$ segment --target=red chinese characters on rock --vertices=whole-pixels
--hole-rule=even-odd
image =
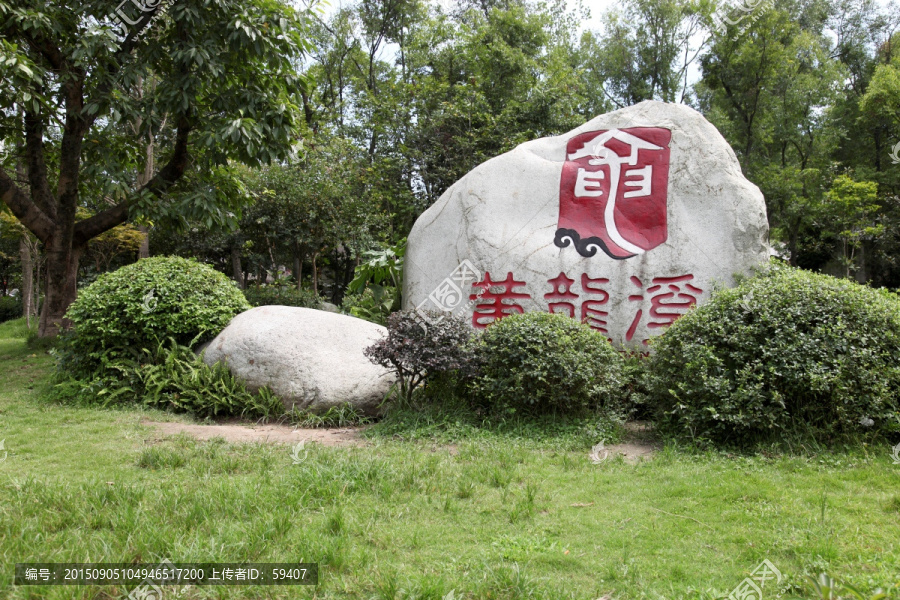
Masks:
[[[581,308],[581,321],[588,324],[590,327],[603,333],[609,336],[607,319],[609,312],[603,310],[609,299],[609,293],[604,290],[601,286],[609,283],[609,279],[603,278],[589,278],[586,274],[582,274],[581,278],[582,288],[585,294],[600,296],[599,298],[590,299],[583,302]]]
[[[549,279],[548,282],[553,288],[551,292],[544,294],[544,298],[548,300],[548,308],[550,313],[564,313],[573,318],[575,317],[575,304],[571,301],[577,299],[578,295],[570,290],[574,280],[567,277],[564,273],[560,273],[557,277]],[[555,302],[550,301],[555,299]]]
[[[479,303],[473,309],[472,324],[475,328],[483,329],[495,321],[514,313],[523,313],[524,310],[517,300],[531,298],[530,294],[514,291],[514,288],[527,285],[524,281],[516,281],[510,271],[505,280],[497,281],[491,280],[490,273],[486,271],[484,280],[472,284],[473,288],[481,290],[470,295],[470,299]],[[499,287],[500,291],[493,291]]]
[[[586,323],[592,328],[608,335],[608,311],[604,309],[609,300],[609,293],[601,287],[610,281],[605,278],[590,278],[585,274],[581,274],[581,285],[583,294],[587,296],[598,296],[583,300],[581,304],[579,314],[579,320]],[[553,288],[551,292],[544,294],[544,298],[548,300],[548,309],[550,313],[564,313],[573,318],[576,318],[576,306],[575,302],[580,296],[571,290],[574,280],[568,277],[563,272],[547,281]]]
[[[629,301],[642,302],[626,334],[625,341],[631,341],[642,318],[644,313],[643,305],[646,299],[645,295],[650,295],[649,321],[646,326],[652,329],[668,327],[689,309],[696,304],[703,290],[687,282],[693,280],[693,274],[671,277],[657,277],[652,279],[651,286],[644,290],[644,283],[636,276],[631,276],[631,281],[641,292],[629,296]],[[646,345],[649,339],[645,339],[641,342]]]
[[[640,278],[633,276],[629,280],[638,289],[627,297],[629,301],[640,303],[625,335],[625,342],[632,342],[645,314],[649,317],[646,323],[646,328],[655,329],[668,327],[698,302],[703,290],[692,283],[694,274],[653,278],[647,288]],[[607,290],[610,280],[606,278],[593,278],[584,273],[580,275],[581,293],[573,289],[577,281],[561,271],[557,276],[547,280],[551,290],[543,295],[549,313],[560,313],[577,319],[610,338],[609,315],[611,293]],[[517,289],[525,286],[527,282],[516,280],[510,271],[504,280],[492,280],[489,272],[485,272],[485,279],[472,284],[473,292],[469,299],[476,302],[472,317],[472,325],[479,329],[484,329],[492,323],[514,313],[523,313],[524,309],[519,302],[524,299],[531,299],[531,295]],[[650,338],[641,340],[646,345]]]
[[[562,249],[571,245],[582,257],[593,257],[600,248],[611,258],[618,260],[627,259],[653,249],[667,240],[667,202],[671,131],[657,126],[584,132],[569,139],[560,182],[558,228],[553,242]]]

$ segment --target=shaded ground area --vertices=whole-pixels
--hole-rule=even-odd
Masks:
[[[198,440],[207,440],[219,437],[229,442],[248,442],[296,444],[301,441],[315,442],[327,446],[358,446],[364,444],[359,435],[362,428],[334,428],[300,429],[287,425],[275,424],[257,425],[235,424],[222,424],[202,425],[173,422],[158,422],[145,419],[141,421],[142,425],[154,427],[162,437],[184,433]]]

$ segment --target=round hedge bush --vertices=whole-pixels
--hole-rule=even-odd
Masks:
[[[235,315],[250,308],[243,294],[229,278],[208,266],[189,259],[174,257],[155,257],[144,259],[101,276],[93,283],[82,291],[65,316],[73,325],[61,340],[62,367],[73,374],[89,373],[117,358],[138,353],[144,348],[151,348],[170,338],[183,345],[205,341],[212,338],[226,326]]]
[[[656,340],[648,368],[647,386],[659,412],[660,424],[674,432],[720,442],[743,444],[797,434],[809,435],[824,442],[869,431],[889,431],[900,415],[900,304],[895,295],[845,280],[773,264],[735,288],[716,292],[710,301],[685,315]]]
[[[622,385],[622,358],[602,334],[565,315],[534,312],[508,316],[488,327],[477,343],[476,354],[480,372],[472,382],[473,392],[492,409],[501,412],[578,414],[606,405],[614,400]]]

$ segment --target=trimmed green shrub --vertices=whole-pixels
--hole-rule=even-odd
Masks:
[[[0,323],[19,318],[23,316],[23,305],[20,298],[16,296],[2,296],[0,299]]]
[[[742,444],[799,433],[826,442],[837,436],[868,431],[886,431],[900,408],[900,303],[894,295],[843,280],[774,264],[735,288],[716,292],[710,301],[682,317],[653,343],[655,351],[650,359],[647,383],[662,426],[674,432],[721,442]]]
[[[310,290],[297,290],[296,287],[271,285],[263,286],[250,286],[242,292],[250,305],[254,307],[270,305],[278,305],[319,309],[323,298]]]
[[[545,413],[578,414],[603,407],[612,407],[622,386],[622,358],[603,335],[584,324],[564,315],[533,312],[506,317],[487,328],[477,344],[476,354],[480,372],[473,380],[472,389],[492,410],[509,413],[541,414]]]
[[[235,315],[250,308],[242,293],[230,279],[206,265],[180,257],[156,257],[145,259],[103,275],[81,292],[66,314],[73,327],[61,337],[59,350],[60,368],[77,377],[87,376],[122,357],[136,357],[145,349],[155,348],[162,340],[173,338],[177,344],[189,346],[212,338],[222,330]]]

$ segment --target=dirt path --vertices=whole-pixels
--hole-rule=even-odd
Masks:
[[[175,422],[159,422],[143,419],[140,424],[155,428],[161,437],[156,441],[161,441],[162,437],[184,433],[198,440],[208,440],[216,437],[220,437],[231,443],[272,443],[295,444],[301,441],[315,442],[327,446],[361,446],[366,442],[359,436],[363,428],[335,428],[299,429],[288,425],[274,424],[261,425],[233,424],[200,425]],[[647,435],[648,427],[642,423],[630,423],[625,426],[629,430],[624,443],[605,446],[594,458],[600,462],[620,456],[627,462],[632,464],[651,458],[658,449]],[[455,446],[450,450],[454,454]]]
[[[157,422],[145,419],[141,421],[141,425],[154,427],[162,437],[184,433],[199,440],[207,440],[217,437],[223,438],[228,442],[250,442],[296,444],[301,441],[315,442],[327,446],[342,446],[353,445],[358,446],[364,443],[359,434],[362,428],[308,429],[298,429],[288,425],[273,424],[259,425],[226,424],[200,425],[171,422]]]
[[[621,455],[626,463],[633,464],[651,458],[656,451],[656,448],[650,444],[638,442],[631,442],[612,445],[608,445],[604,448],[604,452],[600,452],[598,457],[602,458],[605,452],[609,453],[606,458],[611,459]]]
[[[621,455],[626,463],[633,464],[650,458],[660,449],[653,438],[649,424],[642,421],[633,421],[625,424],[626,434],[623,443],[605,446],[604,451],[608,453],[607,457],[611,459]],[[602,458],[603,452],[599,452]]]

